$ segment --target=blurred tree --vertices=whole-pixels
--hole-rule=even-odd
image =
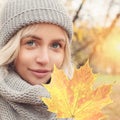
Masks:
[[[111,19],[112,13],[115,13],[111,11],[115,9],[116,11],[116,6],[120,5],[120,1],[114,0],[109,0],[108,4],[109,3],[105,13],[105,17],[104,21],[103,26],[99,25],[100,24],[95,25],[93,20],[92,15],[89,14],[88,21],[84,21],[83,18],[84,17],[82,12],[83,12],[84,7],[89,0],[82,0],[77,8],[77,10],[73,10],[72,13],[72,14],[74,13],[73,17],[74,29],[74,35],[71,50],[72,48],[72,52],[73,60],[76,66],[79,67],[85,63],[87,59],[89,59],[92,67],[93,67],[95,72],[110,73],[120,73],[120,71],[117,67],[118,63],[117,64],[113,54],[116,53],[118,54],[115,55],[120,55],[119,50],[116,52],[115,47],[117,46],[119,39],[115,40],[114,41],[117,43],[113,50],[112,45],[113,41],[112,39],[116,39],[114,37],[114,32],[118,33],[119,29],[118,27],[116,28],[119,24],[120,11],[120,7],[119,10],[118,8],[114,16],[115,17]],[[115,52],[111,53],[110,54],[109,50],[107,52],[104,48],[103,50],[103,46],[106,44],[107,49],[111,49]],[[72,4],[72,0],[70,0],[68,5]],[[111,45],[111,47],[108,47],[107,45]],[[109,58],[107,55],[105,54],[109,54]],[[120,59],[120,58],[117,57],[117,59]],[[109,25],[107,24],[109,21]],[[110,62],[110,58],[112,58],[111,60]],[[113,35],[111,35],[112,33]],[[117,33],[116,35],[118,35]],[[110,21],[111,20],[111,23]],[[111,37],[111,40],[110,38]],[[111,57],[112,56],[114,57]]]

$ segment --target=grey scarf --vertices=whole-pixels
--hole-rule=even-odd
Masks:
[[[33,86],[29,84],[19,77],[16,72],[12,71],[6,76],[5,77],[3,76],[3,71],[1,69],[0,71],[0,76],[4,77],[1,77],[0,78],[0,120],[55,120],[55,114],[48,112],[47,109],[46,105],[42,102],[40,98],[43,97],[49,97],[49,93],[47,91],[43,86],[39,85],[35,85]]]

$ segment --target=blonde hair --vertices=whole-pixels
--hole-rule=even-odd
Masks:
[[[14,61],[18,54],[20,47],[20,40],[25,36],[30,34],[35,30],[37,29],[38,24],[33,24],[35,25],[31,25],[24,28],[19,31],[15,36],[11,38],[7,44],[0,50],[0,66],[6,68],[7,71],[9,65]],[[66,43],[65,52],[65,56],[64,61],[61,67],[61,69],[63,69],[66,75],[70,78],[71,78],[73,73],[73,69],[71,60],[71,56],[70,45],[68,37],[65,31],[66,42],[68,43]]]

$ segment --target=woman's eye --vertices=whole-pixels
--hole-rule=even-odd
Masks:
[[[31,41],[27,41],[26,44],[30,46],[35,46],[36,44],[34,40],[29,40]]]
[[[59,43],[53,43],[52,46],[54,48],[60,48],[61,46],[61,44]]]

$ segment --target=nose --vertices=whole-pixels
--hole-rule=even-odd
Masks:
[[[38,63],[42,65],[44,65],[48,64],[50,60],[49,57],[49,50],[47,48],[43,48],[39,50],[37,54],[36,61]]]

